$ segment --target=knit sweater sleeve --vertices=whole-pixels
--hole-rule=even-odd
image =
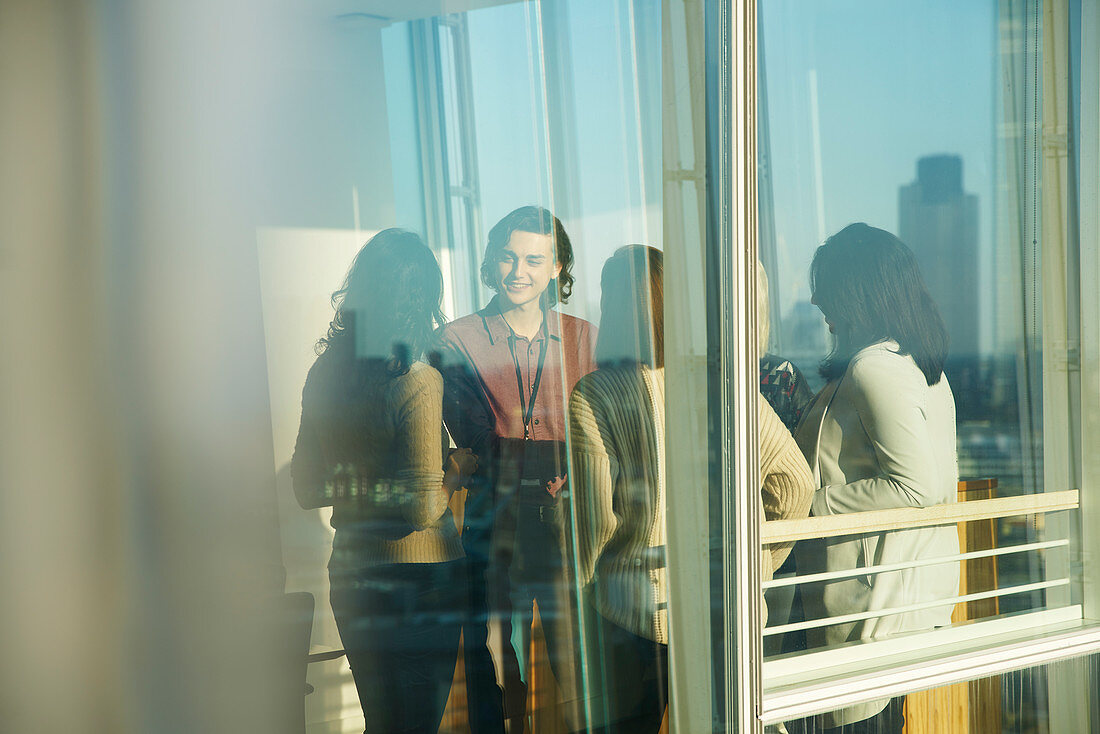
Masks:
[[[325,496],[325,482],[326,476],[325,465],[318,435],[307,405],[303,403],[302,416],[291,463],[292,484],[295,496],[302,509],[313,509],[333,504],[332,496]]]
[[[569,406],[569,430],[572,465],[571,484],[571,509],[575,523],[578,553],[577,560],[577,572],[581,586],[589,584],[593,579],[596,564],[605,546],[613,536],[621,521],[614,509],[613,497],[618,465],[614,452],[601,427],[606,425],[606,419],[602,419],[597,396],[592,393],[590,379],[581,379],[572,394]]]
[[[395,478],[398,490],[399,504],[403,518],[413,529],[420,530],[433,526],[447,510],[449,494],[443,486],[442,405],[443,383],[439,372],[433,368],[425,366],[409,373],[394,391],[395,445]]]
[[[802,518],[808,515],[814,495],[813,477],[802,453],[788,430],[766,400],[761,396],[758,400],[758,430],[760,442],[761,495],[765,518],[769,520]],[[768,545],[762,570],[766,579],[781,565],[791,550],[793,543],[781,543]]]
[[[330,482],[332,471],[323,451],[315,413],[313,384],[317,379],[316,375],[317,367],[313,366],[307,376],[306,383],[303,389],[300,425],[291,462],[291,472],[293,491],[300,507],[307,510],[333,505],[332,486]]]

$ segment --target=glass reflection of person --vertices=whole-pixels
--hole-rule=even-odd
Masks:
[[[561,505],[566,480],[565,443],[565,400],[576,381],[593,369],[595,330],[589,322],[558,312],[553,306],[568,299],[572,288],[573,248],[561,222],[546,209],[527,205],[508,214],[490,230],[481,271],[482,282],[497,294],[484,309],[449,324],[440,331],[444,368],[446,423],[456,441],[481,457],[479,470],[469,484],[462,538],[469,564],[470,614],[463,635],[471,731],[478,733],[508,730],[522,731],[527,709],[524,673],[534,602],[538,605],[551,668],[558,685],[567,726],[574,726],[577,705],[572,584]]]
[[[763,265],[757,261],[757,316],[759,359],[759,391],[772,411],[759,410],[758,428],[763,439],[770,434],[776,436],[772,442],[762,441],[761,447],[771,442],[781,450],[775,452],[775,457],[788,457],[786,451],[792,444],[783,433],[775,429],[771,415],[764,414],[773,411],[788,433],[793,432],[814,396],[804,376],[790,360],[768,351],[771,325],[770,318],[769,281]],[[765,593],[767,618],[774,625],[782,625],[792,621],[792,610],[797,621],[801,621],[800,601],[796,586],[780,586],[769,590]],[[797,573],[795,554],[789,552],[790,543],[769,548],[774,576],[791,576]],[[780,636],[764,637],[764,652],[766,656],[805,648],[800,634],[790,633]],[[805,466],[805,460],[795,447],[801,469],[799,483],[804,503],[793,516],[804,517],[808,511],[807,493],[812,494],[812,480]],[[780,515],[777,508],[765,504],[765,519],[777,519]],[[767,476],[768,455],[761,454],[761,466]],[[781,551],[787,552],[784,561]]]
[[[569,417],[573,478],[572,517],[576,529],[578,581],[585,590],[585,602],[597,610],[586,633],[593,731],[658,732],[668,696],[667,570],[665,559],[665,488],[663,472],[664,435],[663,254],[654,248],[635,245],[621,248],[606,262],[602,274],[601,321],[596,353],[599,369],[579,381],[570,399]]]
[[[894,234],[863,224],[852,224],[828,239],[815,253],[811,269],[812,301],[822,312],[836,343],[821,367],[827,382],[804,417],[795,436],[818,480],[811,513],[818,516],[943,504],[955,501],[957,480],[955,405],[943,368],[948,342],[945,325],[922,279],[912,252]],[[802,593],[808,619],[915,605],[956,596],[960,582],[957,561],[809,585]],[[843,570],[956,555],[960,547],[954,525],[865,534],[797,544],[799,574]],[[949,624],[952,604],[808,630],[810,646],[835,645]],[[817,723],[843,731],[901,732],[901,698],[843,709],[827,715]]]
[[[633,245],[620,248],[605,264],[602,275],[601,323],[596,350],[598,369],[579,381],[570,399],[569,418],[573,476],[572,515],[575,526],[579,583],[584,587],[584,601],[597,611],[586,637],[590,641],[588,675],[594,731],[631,733],[658,732],[667,700],[668,655],[666,537],[666,491],[664,472],[664,408],[663,254],[650,246]],[[791,435],[762,396],[757,400],[761,474],[761,514],[770,519],[805,517],[812,494],[811,474]],[[790,551],[789,545],[770,547],[760,558],[765,579]]]
[[[769,284],[767,275],[762,264],[757,261],[757,319],[759,335],[759,372],[761,393],[789,431],[795,430],[804,412],[813,398],[813,393],[801,371],[788,359],[768,351],[770,331]]]
[[[438,729],[451,686],[457,654],[465,594],[464,555],[448,501],[477,461],[467,449],[454,452],[443,466],[448,443],[442,421],[442,374],[422,360],[441,320],[442,275],[431,250],[413,233],[391,228],[373,237],[356,256],[342,288],[332,296],[336,312],[303,388],[301,424],[291,466],[295,495],[305,509],[332,505],[333,549],[329,564],[332,607],[370,732],[434,732]]]

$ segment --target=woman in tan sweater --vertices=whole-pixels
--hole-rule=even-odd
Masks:
[[[642,246],[627,246],[617,251],[603,268],[601,321],[596,353],[599,369],[579,381],[570,399],[570,431],[573,487],[571,504],[575,529],[579,582],[595,612],[595,629],[585,630],[592,654],[602,665],[590,666],[589,677],[600,690],[589,690],[596,731],[642,733],[659,731],[667,697],[667,592],[664,449],[663,257],[661,251]],[[763,515],[769,519],[806,516],[812,495],[812,476],[790,434],[766,401],[758,400]],[[790,551],[790,546],[773,547],[761,557],[765,579]]]
[[[291,467],[295,494],[303,509],[332,506],[333,550],[329,565],[332,607],[370,732],[436,732],[443,715],[456,660],[464,596],[463,551],[447,501],[477,464],[470,451],[454,452],[447,460],[448,472],[442,470],[449,441],[442,426],[442,379],[439,371],[420,360],[432,341],[434,328],[441,323],[442,276],[433,255],[416,234],[390,228],[373,237],[356,256],[343,288],[334,294],[335,315],[303,389],[302,419]]]

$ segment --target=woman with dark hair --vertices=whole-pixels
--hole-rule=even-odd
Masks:
[[[332,506],[333,549],[329,564],[332,607],[370,732],[437,732],[449,693],[456,661],[464,594],[463,550],[447,502],[477,462],[467,449],[445,455],[449,444],[442,422],[442,379],[440,373],[422,360],[434,341],[434,330],[441,322],[442,275],[433,254],[415,233],[390,228],[374,236],[356,256],[342,288],[333,294],[334,316],[303,390],[302,419],[291,467],[295,494],[303,509]]]
[[[942,371],[948,344],[945,326],[922,279],[912,252],[893,234],[864,224],[852,224],[826,240],[815,254],[811,269],[812,302],[819,307],[836,341],[820,370],[828,381],[806,413],[795,436],[817,479],[811,513],[817,516],[943,504],[955,501],[957,482],[955,406],[950,387]],[[807,620],[907,607],[909,611],[809,629],[807,635],[810,646],[832,646],[949,624],[952,602],[929,608],[928,603],[952,598],[958,594],[959,568],[956,560],[938,564],[855,576],[806,586],[802,591]],[[800,542],[797,549],[799,574],[836,571],[952,556],[960,551],[954,525],[845,536],[818,542]],[[831,732],[900,732],[903,725],[900,698],[838,710],[818,722]]]
[[[511,265],[519,253],[508,251],[516,232],[549,237],[550,247],[549,258],[544,257],[546,267],[558,270],[548,283],[536,282],[530,292],[544,311],[562,302],[566,302],[571,295],[575,279],[572,273],[574,258],[572,243],[561,221],[546,208],[530,205],[515,209],[495,224],[488,234],[486,247],[480,271],[481,279],[485,286],[491,290],[504,293],[510,306],[522,305],[522,297],[515,297],[509,283],[517,278],[510,279],[501,272],[502,264]]]
[[[554,305],[567,302],[572,290],[573,248],[560,220],[541,206],[524,206],[511,211],[490,229],[481,270],[482,281],[497,294],[479,311],[458,319],[439,330],[444,378],[444,417],[454,439],[479,455],[479,470],[468,484],[462,540],[468,564],[469,610],[462,638],[470,725],[474,732],[524,731],[529,710],[526,669],[530,633],[536,603],[559,700],[543,699],[542,705],[557,706],[570,731],[579,718],[573,582],[562,508],[568,485],[566,453],[566,399],[578,379],[592,370],[595,329],[586,321],[561,312]]]
[[[598,369],[580,380],[571,395],[569,413],[573,484],[571,509],[576,537],[578,580],[594,613],[586,637],[594,648],[588,675],[594,731],[633,733],[658,732],[667,700],[668,646],[667,609],[667,572],[665,558],[664,393],[663,254],[652,247],[633,245],[621,248],[606,262],[602,275],[601,321],[596,349]],[[763,397],[758,400],[762,515],[770,519],[806,516],[812,491],[810,472],[792,437]],[[786,545],[769,548],[761,557],[763,577],[769,578],[791,549]]]

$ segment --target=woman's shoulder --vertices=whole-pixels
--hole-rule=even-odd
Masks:
[[[391,382],[391,391],[399,395],[410,395],[424,390],[437,391],[442,395],[443,381],[441,373],[434,367],[427,363],[420,361],[415,361],[410,364],[408,371],[403,374],[395,376]]]
[[[435,333],[438,340],[442,342],[461,341],[473,332],[483,328],[483,314],[481,310],[448,322],[438,327]]]
[[[336,362],[332,353],[332,347],[319,354],[310,367],[307,373],[303,388],[303,399],[317,398],[329,392],[338,380],[338,372]]]
[[[601,367],[581,377],[575,387],[573,391],[588,395],[610,398],[622,393],[624,389],[643,385],[642,367],[634,365],[615,366]]]
[[[899,353],[897,344],[893,342],[883,342],[861,349],[852,359],[848,368],[845,382],[849,384],[849,389],[859,392],[870,392],[880,395],[890,394],[899,397],[906,395],[917,395],[921,401],[927,396],[928,386],[924,374],[910,355]]]
[[[858,379],[876,380],[881,379],[906,379],[914,373],[923,377],[915,362],[910,355],[900,353],[897,342],[885,341],[864,347],[852,357],[847,370],[849,375]]]

